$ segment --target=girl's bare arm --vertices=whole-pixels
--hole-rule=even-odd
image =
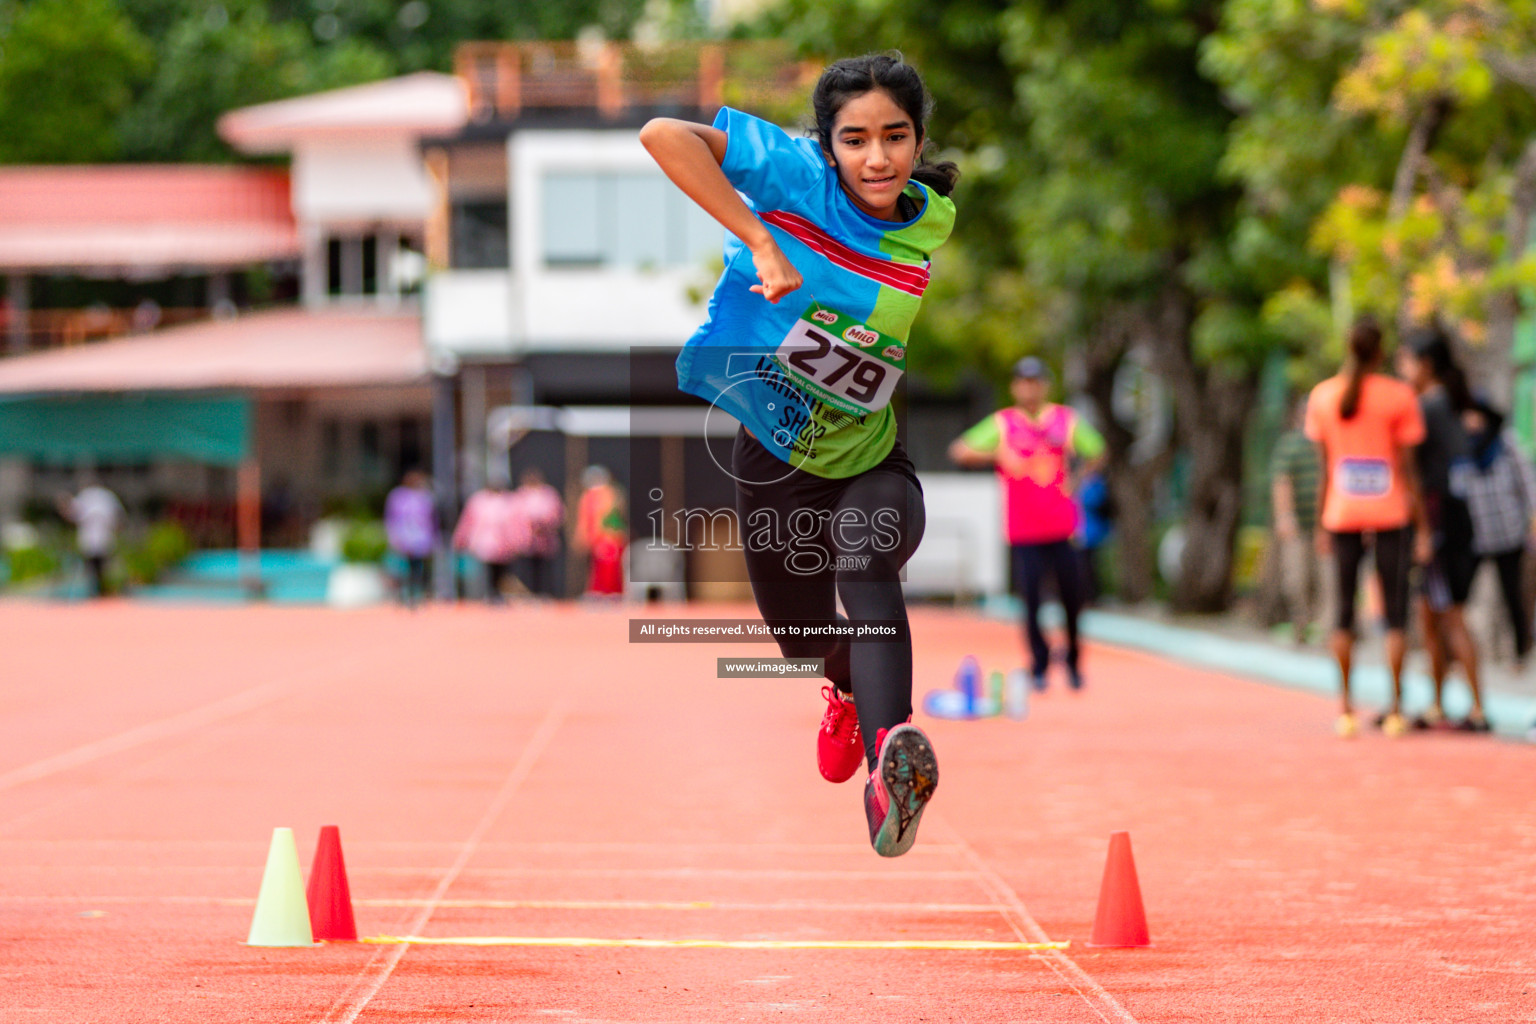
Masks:
[[[803,279],[779,248],[766,227],[744,203],[720,168],[728,145],[725,131],[680,119],[656,118],[644,125],[638,138],[664,172],[686,195],[749,248],[761,283],[751,288],[773,303],[802,286]]]

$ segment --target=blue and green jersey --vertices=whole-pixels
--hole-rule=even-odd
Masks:
[[[909,222],[891,222],[872,217],[853,205],[814,139],[793,139],[778,126],[731,108],[722,108],[713,125],[729,138],[722,171],[770,231],[785,256],[803,277],[803,286],[772,304],[749,288],[759,283],[750,250],[736,237],[727,235],[724,270],[709,303],[707,320],[686,344],[676,363],[680,389],[706,399],[742,422],[767,449],[791,465],[824,478],[845,478],[872,468],[890,453],[897,435],[890,397],[905,369],[905,347],[928,280],[930,255],[949,237],[955,214],[953,202],[915,181],[905,191],[920,209]]]

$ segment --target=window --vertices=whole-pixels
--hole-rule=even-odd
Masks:
[[[718,224],[683,195],[659,172],[570,172],[548,173],[542,183],[544,261],[551,267],[609,267],[642,268],[690,266],[704,262],[720,253],[724,234]]]
[[[450,232],[451,242],[450,264],[456,269],[504,269],[509,266],[508,205],[505,201],[455,201],[452,207]]]
[[[377,294],[377,277],[375,265],[377,252],[376,241],[372,236],[338,235],[327,239],[327,282],[328,294],[334,297]]]

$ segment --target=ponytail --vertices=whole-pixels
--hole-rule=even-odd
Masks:
[[[1347,386],[1341,399],[1339,410],[1341,418],[1346,421],[1351,420],[1358,414],[1364,379],[1380,360],[1382,337],[1381,330],[1373,318],[1367,316],[1358,319],[1351,329],[1348,340],[1349,354],[1349,374]]]
[[[958,166],[953,161],[945,161],[933,164],[921,163],[915,166],[911,174],[911,179],[925,185],[941,196],[950,196],[959,179],[960,173]]]
[[[1445,376],[1441,378],[1455,411],[1460,414],[1474,408],[1476,403],[1462,367],[1452,357],[1445,369]]]

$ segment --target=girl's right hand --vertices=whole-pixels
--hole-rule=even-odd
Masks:
[[[765,245],[752,249],[754,265],[761,283],[750,287],[750,291],[761,294],[768,302],[776,304],[783,296],[799,289],[803,283],[803,278],[774,242],[769,241]]]

